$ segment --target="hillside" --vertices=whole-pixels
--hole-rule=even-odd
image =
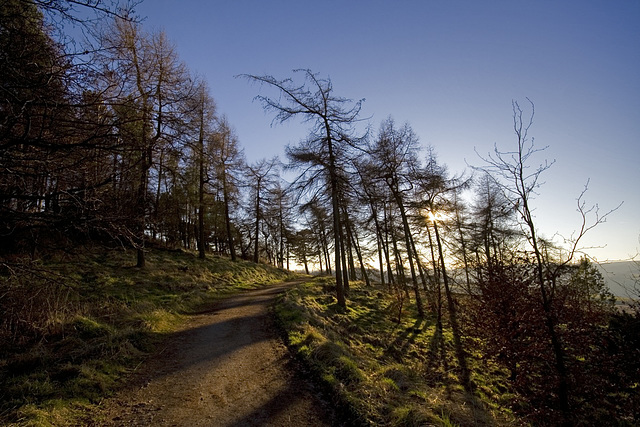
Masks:
[[[350,292],[350,305],[342,311],[332,295],[335,283],[331,278],[321,277],[289,290],[275,309],[292,349],[310,368],[317,381],[327,388],[349,425],[422,426],[483,426],[560,425],[552,412],[542,404],[544,396],[535,395],[536,377],[526,377],[528,372],[521,372],[522,379],[514,381],[513,374],[505,363],[504,353],[492,353],[490,339],[480,338],[473,332],[478,326],[467,316],[462,327],[467,331],[463,339],[471,387],[464,387],[453,333],[450,324],[445,323],[444,330],[439,330],[435,312],[420,318],[413,305],[404,304],[380,285],[367,286],[362,282],[353,283]],[[574,394],[583,393],[581,387],[594,395],[585,397],[571,409],[572,425],[638,425],[637,396],[633,390],[637,389],[638,322],[628,315],[617,315],[612,319],[607,332],[599,335],[609,346],[606,353],[596,347],[589,348],[576,362],[593,359],[589,368],[590,375],[583,385],[576,381],[572,384]],[[459,308],[473,306],[474,300],[460,297]],[[530,355],[536,362],[542,359],[543,353],[536,351]],[[525,344],[529,350],[532,346],[530,341]],[[483,307],[481,316],[488,316]]]
[[[0,279],[1,294],[0,309],[4,314],[0,331],[0,391],[0,425],[49,425],[84,424],[96,405],[120,387],[125,376],[137,368],[162,340],[183,323],[189,314],[200,311],[220,298],[245,289],[253,289],[293,277],[288,273],[268,266],[242,261],[232,262],[225,258],[198,259],[195,254],[183,251],[150,250],[147,254],[147,266],[143,269],[134,268],[135,253],[131,251],[84,248],[73,253],[64,253],[43,262],[32,263],[24,261],[5,264]]]
[[[175,398],[164,400],[165,381],[181,385],[194,408],[216,396],[226,396],[221,409],[215,401],[203,406],[209,415],[227,410],[228,419],[239,416],[234,395],[217,381],[195,386],[183,376],[194,368],[202,380],[219,367],[206,364],[224,359],[254,345],[210,346],[215,340],[205,333],[216,320],[223,323],[229,343],[254,337],[264,346],[264,324],[271,322],[265,312],[258,318],[249,314],[228,316],[250,320],[240,333],[221,312],[211,312],[211,305],[242,290],[254,289],[292,278],[291,274],[265,265],[214,256],[200,261],[193,252],[149,250],[145,269],[134,268],[135,253],[131,251],[84,248],[73,253],[64,253],[40,262],[5,264],[0,284],[4,290],[0,303],[5,314],[0,332],[0,388],[3,392],[0,410],[0,424],[18,426],[48,426],[87,424],[177,416]],[[289,289],[274,311],[289,347],[306,368],[343,424],[350,425],[510,425],[537,424],[541,421],[539,396],[522,384],[532,384],[523,370],[523,383],[513,381],[499,354],[491,351],[491,341],[479,334],[491,332],[474,319],[470,310],[476,302],[460,296],[457,306],[467,314],[462,319],[464,345],[471,386],[463,385],[454,334],[446,317],[441,330],[434,311],[421,318],[402,293],[391,293],[386,286],[352,282],[346,310],[336,304],[334,278],[321,277]],[[634,369],[637,333],[630,331],[634,319],[619,316],[611,322],[607,336],[620,352],[609,346],[596,360],[588,384],[600,384],[612,360]],[[615,414],[621,425],[633,425],[632,395],[621,398],[619,385],[594,401],[584,400],[574,416],[583,422],[596,422]],[[266,352],[255,353],[235,368],[221,371],[226,382],[245,372],[253,379],[266,376],[255,360]],[[274,378],[287,378],[285,390],[309,390],[291,370],[294,366],[286,363]],[[249,414],[276,413],[277,399],[263,403],[245,399],[242,404]],[[236,310],[242,304],[257,308],[254,292],[246,298],[230,300],[218,306]],[[137,394],[132,376],[162,381]],[[185,348],[198,348],[213,353],[211,357],[190,356]],[[632,382],[618,367],[611,365],[611,374]],[[145,396],[158,390],[154,405],[146,404]],[[275,351],[277,364],[287,361],[286,353]],[[274,392],[266,382],[258,387],[267,396]],[[199,337],[206,345],[191,343],[191,337]],[[542,353],[531,353],[531,361],[539,361]],[[280,346],[270,337],[269,349]],[[207,327],[185,328],[193,322]],[[200,391],[206,389],[203,402],[198,400]],[[478,313],[486,318],[484,306]]]
[[[640,290],[639,279],[640,281],[640,269],[637,263],[630,261],[621,261],[617,262],[597,264],[608,286],[613,294],[618,297],[627,298],[631,296],[638,298],[637,291],[634,294],[634,286]]]

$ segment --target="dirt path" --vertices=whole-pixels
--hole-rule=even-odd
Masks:
[[[319,399],[311,384],[300,373],[277,334],[269,308],[278,294],[292,284],[285,284],[243,293],[220,302],[209,312],[193,316],[184,329],[167,340],[166,347],[144,364],[132,379],[132,386],[105,403],[105,425],[148,426],[318,426],[332,425],[326,403]]]

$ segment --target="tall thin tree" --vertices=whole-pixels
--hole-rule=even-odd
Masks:
[[[347,268],[344,264],[345,255],[343,251],[344,243],[340,237],[343,227],[340,209],[340,170],[345,162],[346,153],[350,146],[356,145],[360,141],[355,135],[354,126],[361,110],[362,100],[355,102],[334,95],[331,80],[321,78],[310,70],[294,70],[294,73],[303,73],[304,81],[300,86],[291,79],[278,80],[271,76],[243,75],[248,80],[275,88],[280,95],[276,98],[258,96],[265,109],[277,113],[274,120],[281,123],[298,116],[304,121],[312,123],[312,127],[307,138],[296,147],[288,147],[287,156],[295,163],[323,170],[328,183],[331,200],[333,221],[336,286],[336,294],[339,306],[346,307],[346,299],[345,290],[348,286],[343,277],[343,270]]]

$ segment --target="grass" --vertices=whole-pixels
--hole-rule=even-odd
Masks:
[[[407,304],[401,322],[397,323],[397,312],[393,298],[384,288],[366,287],[361,283],[352,283],[347,311],[340,309],[336,304],[329,278],[318,278],[289,290],[279,302],[275,310],[289,346],[307,365],[351,423],[355,425],[421,426],[426,425],[452,426],[483,425],[522,425],[509,408],[514,396],[506,385],[506,373],[481,357],[480,349],[473,350],[477,343],[466,342],[475,390],[471,395],[459,382],[452,335],[446,326],[443,334],[436,334],[435,318],[419,319],[411,304]]]
[[[134,268],[135,253],[127,251],[111,251],[90,248],[79,254],[66,254],[28,265],[21,264],[0,275],[0,307],[2,311],[0,335],[0,425],[21,426],[46,426],[90,424],[92,408],[117,390],[126,374],[134,370],[162,339],[177,329],[189,314],[200,311],[226,295],[292,278],[290,274],[268,266],[242,261],[232,262],[225,258],[210,258],[201,261],[191,252],[152,250],[147,254],[147,266],[143,269]]]

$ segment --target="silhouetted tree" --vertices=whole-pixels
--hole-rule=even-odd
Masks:
[[[471,386],[469,369],[467,362],[466,352],[462,343],[462,333],[460,324],[456,299],[452,291],[452,280],[445,263],[444,247],[445,247],[444,237],[441,232],[441,227],[447,225],[447,215],[456,212],[455,196],[469,185],[469,181],[458,177],[449,177],[446,167],[438,163],[437,158],[432,148],[429,152],[424,168],[417,170],[416,180],[420,199],[417,203],[426,214],[423,224],[428,228],[430,222],[434,232],[440,271],[445,292],[450,323],[453,335],[456,354],[461,371],[461,379],[463,384],[468,390]]]
[[[373,145],[369,150],[372,163],[377,169],[378,179],[382,179],[387,185],[400,214],[402,225],[408,264],[410,269],[413,289],[419,316],[424,317],[424,310],[418,284],[418,278],[416,268],[416,257],[411,240],[412,233],[406,208],[407,204],[408,194],[412,189],[411,171],[417,167],[418,138],[408,124],[398,128],[392,119],[388,118],[381,126],[378,136]]]
[[[201,82],[197,89],[196,96],[197,103],[195,107],[197,128],[197,146],[195,150],[197,156],[198,168],[198,251],[199,259],[204,259],[205,255],[207,239],[205,225],[206,207],[205,203],[206,189],[206,185],[209,181],[209,167],[211,163],[205,146],[207,141],[211,142],[212,138],[212,131],[211,126],[215,119],[215,106],[205,84]]]
[[[135,241],[137,249],[137,267],[144,267],[145,263],[144,249],[146,237],[149,198],[150,172],[156,161],[158,153],[178,140],[176,134],[183,122],[184,104],[188,101],[197,96],[184,64],[179,61],[175,48],[169,42],[164,33],[148,34],[143,31],[139,24],[116,17],[111,32],[105,33],[104,44],[110,48],[102,58],[109,73],[109,91],[113,94],[110,102],[118,104],[123,90],[127,97],[127,116],[121,115],[121,119],[129,123],[128,143],[135,157],[139,175],[134,197],[137,214]]]
[[[213,147],[213,158],[217,183],[221,192],[224,209],[224,218],[226,230],[226,237],[230,256],[234,262],[236,259],[236,251],[234,239],[235,232],[231,216],[232,205],[237,203],[240,180],[238,176],[245,167],[244,153],[240,147],[237,138],[232,129],[227,119],[223,117],[219,122],[219,126],[215,133],[215,139]]]
[[[528,134],[533,123],[534,107],[530,100],[531,113],[527,121],[519,104],[513,101],[513,125],[516,138],[516,148],[512,151],[502,152],[495,148],[493,154],[483,159],[487,165],[484,169],[488,172],[503,193],[511,208],[517,212],[523,229],[523,235],[529,246],[534,279],[532,283],[538,293],[546,335],[551,348],[555,376],[557,407],[560,411],[559,420],[565,424],[571,422],[570,373],[568,366],[568,354],[572,352],[567,341],[570,337],[564,332],[563,315],[568,307],[560,298],[563,278],[569,264],[574,258],[578,250],[578,244],[586,233],[605,220],[612,210],[601,216],[596,206],[588,209],[583,200],[587,187],[578,198],[578,209],[581,219],[580,229],[571,239],[567,239],[568,248],[564,251],[556,250],[541,238],[533,214],[533,198],[540,185],[540,177],[554,163],[545,162],[534,169],[530,169],[530,164],[541,150],[535,147],[533,139]],[[587,223],[588,214],[594,214],[594,219]]]
[[[355,135],[354,127],[361,109],[362,100],[354,103],[347,99],[335,96],[331,80],[320,78],[309,70],[295,70],[304,74],[304,83],[300,85],[295,84],[292,79],[278,80],[271,76],[243,75],[248,79],[277,89],[279,93],[278,99],[262,96],[256,97],[262,102],[265,109],[276,112],[275,120],[281,123],[297,116],[313,125],[309,136],[296,147],[287,147],[287,155],[294,164],[308,166],[309,168],[321,170],[328,185],[331,199],[333,220],[336,285],[338,305],[346,308],[345,287],[349,285],[343,279],[345,253],[343,251],[344,243],[341,239],[341,231],[343,227],[340,209],[340,171],[344,166],[349,148],[357,144],[359,140]]]
[[[254,214],[255,225],[254,244],[254,250],[253,259],[256,264],[259,260],[259,245],[260,221],[263,216],[263,204],[266,198],[264,192],[275,182],[279,161],[277,156],[269,160],[263,158],[252,165],[247,166],[248,177],[248,186],[252,194]]]

